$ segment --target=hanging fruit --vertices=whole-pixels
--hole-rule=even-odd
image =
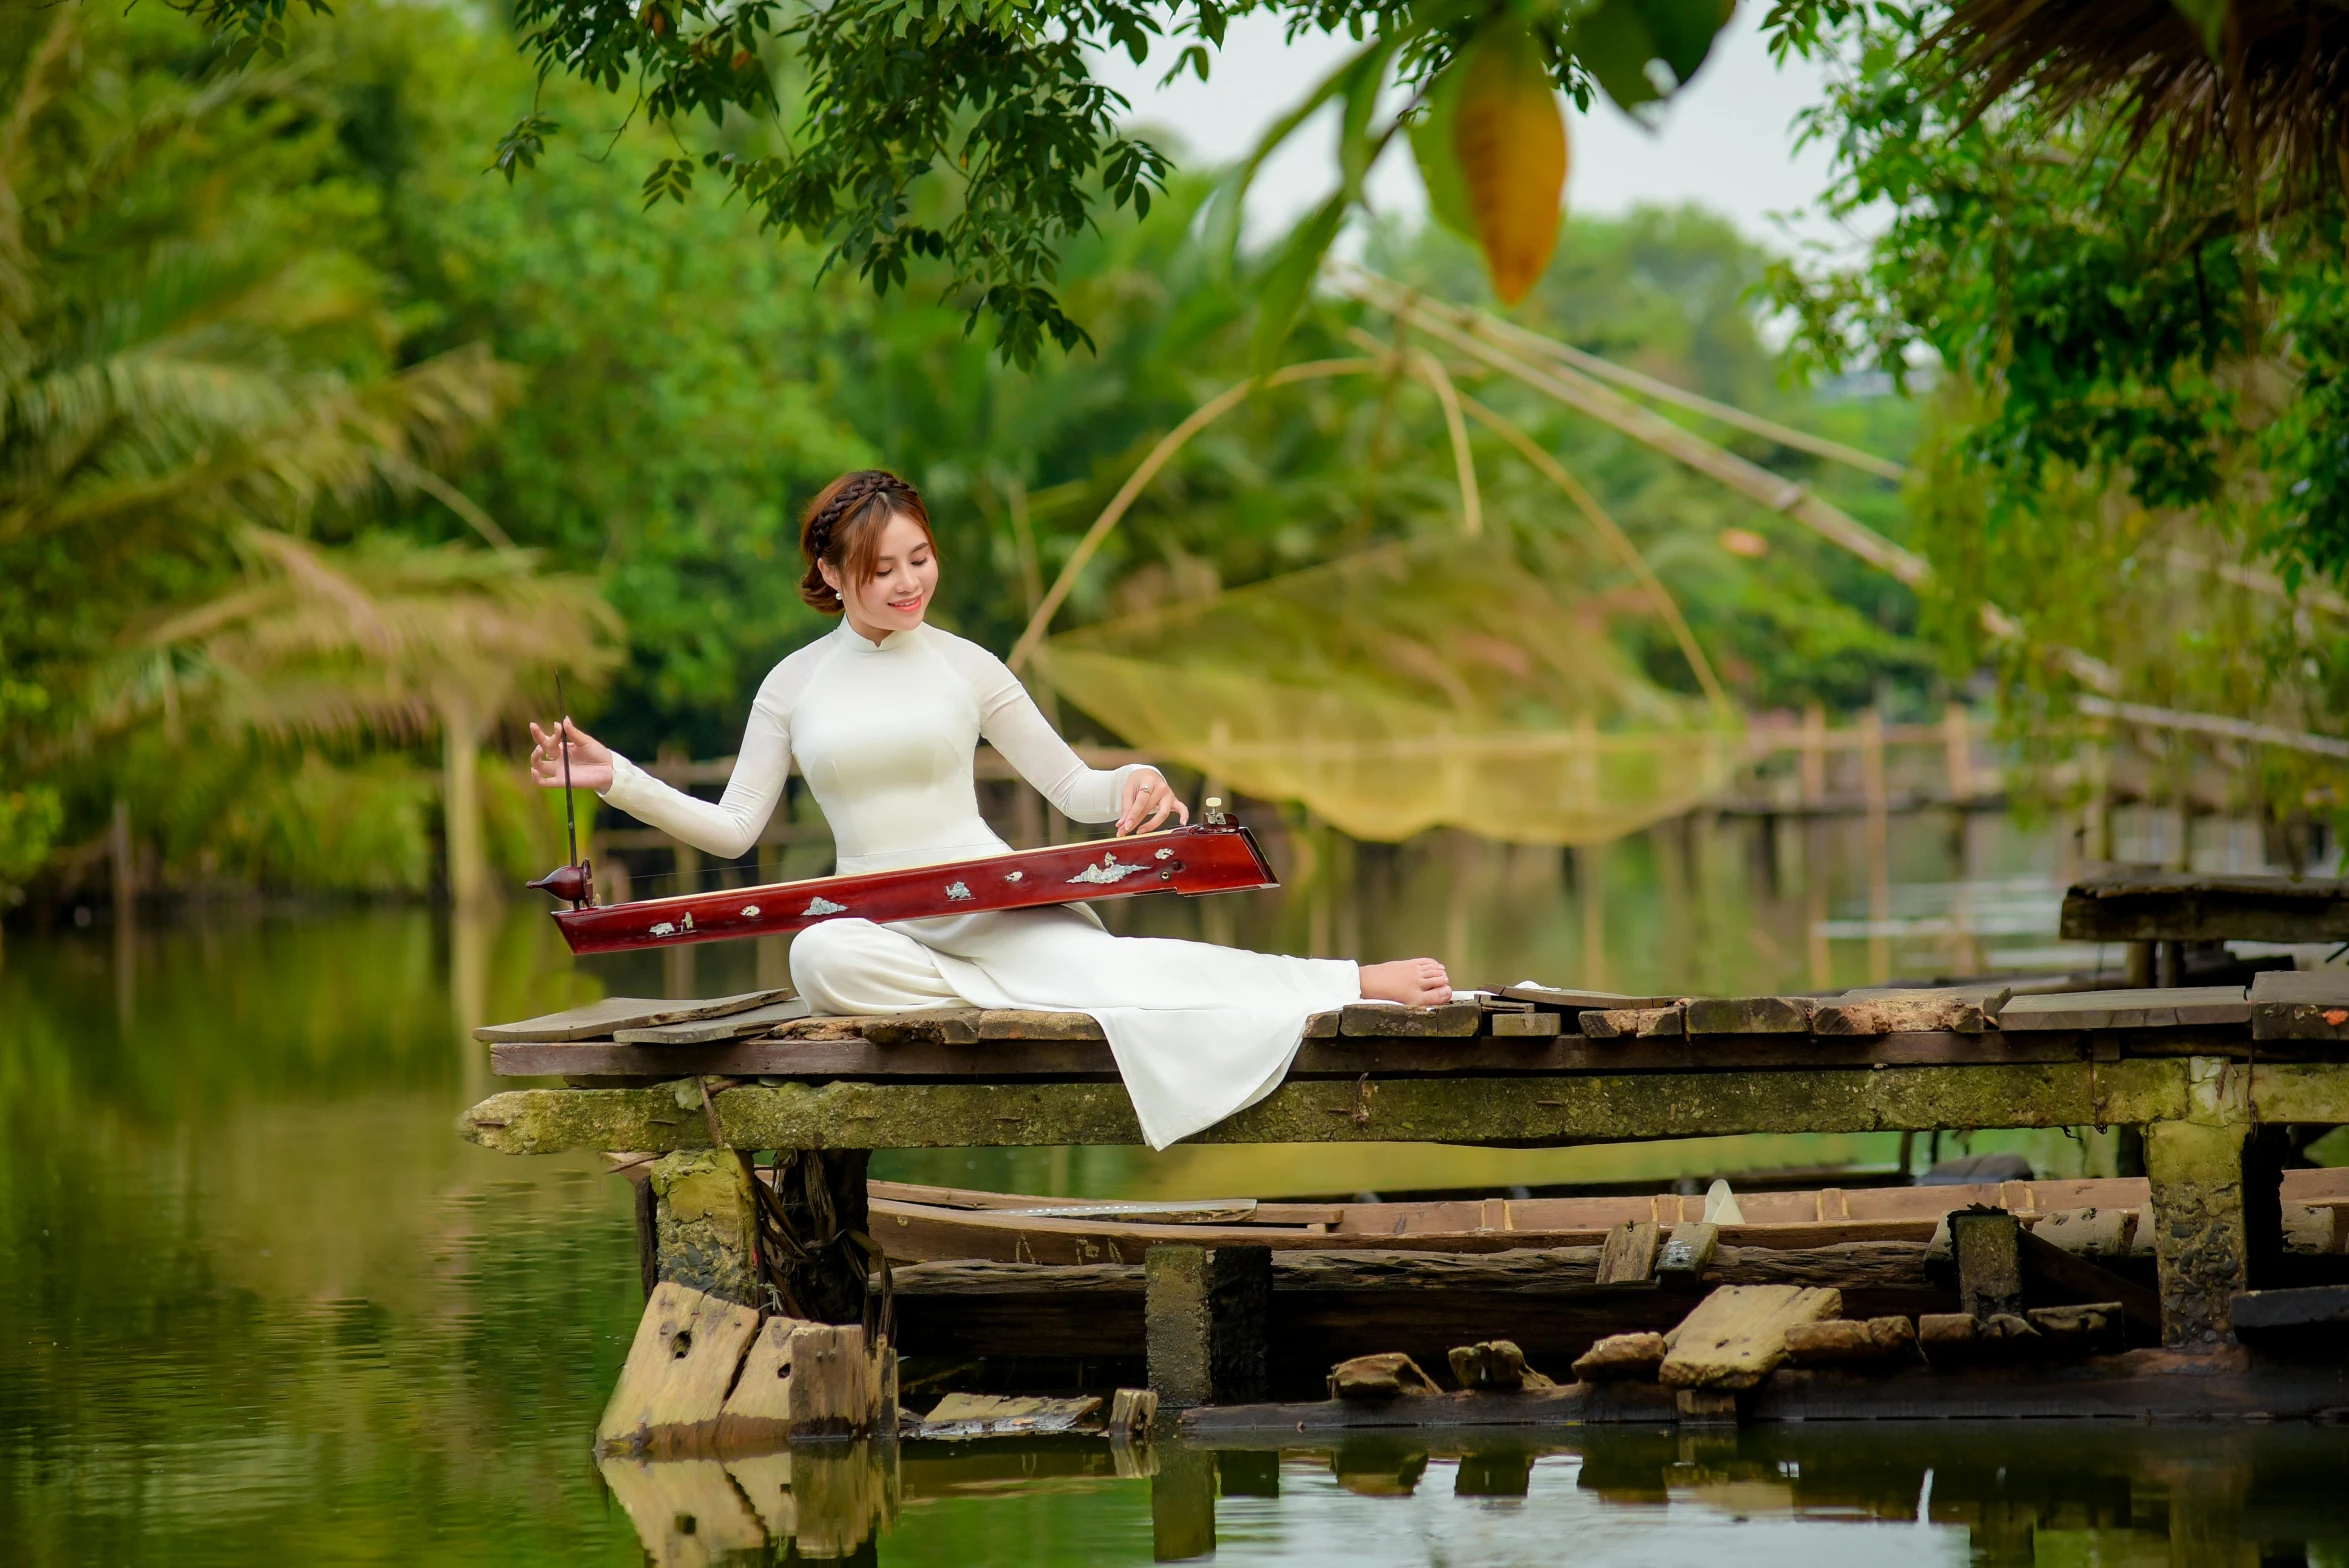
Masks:
[[[1546,267],[1556,246],[1568,160],[1566,128],[1554,88],[1534,37],[1513,17],[1484,28],[1446,72],[1459,75],[1456,99],[1448,103],[1452,148],[1470,219],[1496,293],[1511,306],[1525,298]]]

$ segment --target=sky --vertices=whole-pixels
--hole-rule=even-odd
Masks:
[[[1798,59],[1781,72],[1770,59],[1759,27],[1764,7],[1751,0],[1741,7],[1693,82],[1664,112],[1657,129],[1641,127],[1601,97],[1586,116],[1568,105],[1570,156],[1567,211],[1617,215],[1636,204],[1696,202],[1727,217],[1751,237],[1786,250],[1803,238],[1843,247],[1850,239],[1822,218],[1788,224],[1779,215],[1812,206],[1830,176],[1824,148],[1796,149],[1792,121],[1798,111],[1823,97],[1822,70]],[[1228,163],[1246,155],[1268,125],[1356,46],[1347,38],[1313,35],[1287,44],[1278,18],[1259,13],[1234,21],[1206,84],[1189,75],[1167,88],[1157,84],[1177,51],[1164,44],[1139,68],[1120,53],[1097,60],[1097,77],[1131,100],[1133,123],[1172,130],[1194,164]],[[1334,121],[1326,117],[1301,131],[1259,175],[1248,210],[1251,234],[1276,233],[1335,188]],[[1425,213],[1425,198],[1406,148],[1398,140],[1372,173],[1371,198],[1381,212]]]

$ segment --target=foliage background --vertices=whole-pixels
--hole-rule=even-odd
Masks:
[[[531,100],[535,84],[505,25],[471,12],[360,3],[289,29],[287,58],[247,84],[250,107],[192,127],[152,169],[146,221],[102,236],[130,272],[199,243],[227,245],[254,267],[331,275],[351,307],[334,336],[278,349],[364,388],[467,354],[493,389],[488,408],[417,457],[551,571],[589,577],[627,627],[624,657],[604,690],[576,701],[626,753],[731,751],[750,692],[773,661],[824,626],[796,597],[795,507],[841,468],[885,462],[931,496],[948,565],[939,621],[1002,651],[1086,524],[1160,433],[1248,369],[1259,261],[1228,259],[1202,237],[1209,175],[1176,178],[1145,220],[1119,213],[1070,245],[1062,297],[1098,347],[1008,369],[940,271],[878,301],[859,281],[709,195],[639,209],[637,187],[674,146],[599,93],[555,80],[541,104],[582,131],[512,184],[489,173],[483,131]],[[217,526],[167,518],[111,554],[0,540],[0,696],[11,705],[0,830],[15,852],[7,877],[56,889],[85,876],[115,799],[126,802],[159,884],[423,890],[434,882],[438,803],[430,736],[367,731],[285,737],[172,728],[123,672],[124,651],[158,614],[234,587],[246,569]],[[1457,496],[1439,411],[1424,390],[1367,378],[1262,397],[1209,432],[1147,494],[1061,616],[1066,626],[1257,580],[1369,545],[1457,528]],[[1647,553],[1748,706],[1927,707],[1942,693],[1907,591],[1608,432],[1499,385],[1483,392],[1591,483]],[[1897,456],[1914,439],[1915,407],[1904,399],[1789,390],[1758,325],[1766,254],[1703,212],[1643,210],[1620,219],[1569,218],[1556,262],[1516,319],[1680,384]],[[181,17],[65,7],[82,51],[74,113],[97,123],[219,92],[220,66]],[[340,549],[389,535],[417,546],[482,547],[468,518],[421,487],[376,479],[260,518]],[[1489,514],[1603,604],[1613,569],[1575,548],[1555,493],[1480,434]],[[1367,237],[1375,266],[1463,302],[1488,298],[1475,251],[1445,233],[1383,226]],[[1711,431],[1899,537],[1907,531],[1898,493],[1733,432]],[[493,855],[508,872],[543,858],[553,820],[506,764],[484,775]],[[1319,299],[1298,326],[1289,357],[1351,353],[1361,311]],[[1608,623],[1658,683],[1692,689],[1663,628],[1628,613]],[[0,80],[18,98],[47,13],[17,13],[0,45]],[[1721,548],[1729,527],[1769,540],[1758,561]],[[729,121],[725,135],[754,150],[761,132]],[[492,742],[512,754],[511,717]]]

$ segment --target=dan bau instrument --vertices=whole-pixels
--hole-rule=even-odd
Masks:
[[[600,906],[594,903],[592,866],[573,851],[572,862],[527,885],[572,903],[552,915],[574,954],[601,953],[787,933],[830,919],[862,918],[880,922],[1037,907],[1162,892],[1191,896],[1278,887],[1277,879],[1249,830],[1225,815],[1220,799],[1209,798],[1198,824],[1128,837],[1067,844],[951,863],[856,875],[809,879]]]

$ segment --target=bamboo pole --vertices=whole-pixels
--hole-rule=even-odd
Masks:
[[[1054,615],[1091,559],[1150,481],[1198,433],[1257,391],[1314,379],[1373,372],[1381,368],[1374,360],[1344,359],[1306,362],[1239,382],[1204,402],[1155,445],[1080,540],[1028,622],[1006,662],[1015,673],[1033,656]]]
[[[1908,477],[1906,466],[1716,401],[1614,363],[1556,339],[1546,337],[1499,318],[1480,316],[1476,330],[1559,361],[1589,376],[1622,386],[1789,447],[1898,483]]]

